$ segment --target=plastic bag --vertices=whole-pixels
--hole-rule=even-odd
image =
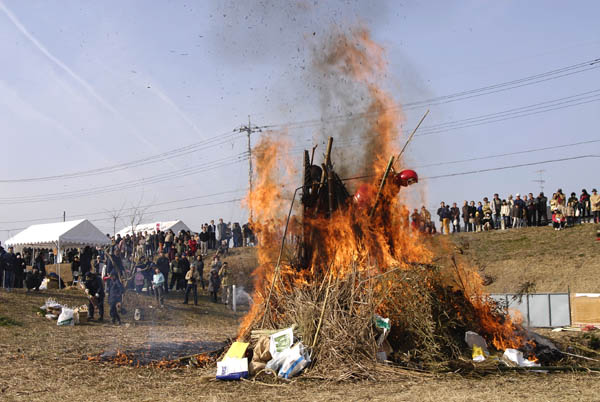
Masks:
[[[287,358],[287,354],[289,353],[291,349],[288,349],[278,354],[276,358],[273,358],[267,362],[265,368],[277,373],[280,369]]]
[[[39,288],[41,290],[47,290],[48,288],[48,284],[49,280],[48,278],[44,278]]]
[[[58,318],[57,325],[60,326],[73,326],[74,324],[74,310],[70,308],[64,307],[63,307],[61,313]]]
[[[539,367],[540,364],[529,360],[524,358],[522,352],[518,350],[509,348],[504,351],[503,357],[518,365],[520,367]]]
[[[298,374],[306,367],[310,364],[310,357],[305,349],[303,344],[299,342],[286,352],[284,361],[279,371],[278,376],[287,379],[294,376]]]
[[[270,336],[270,344],[269,348],[271,355],[273,359],[277,359],[279,355],[283,352],[287,350],[292,346],[293,340],[293,331],[291,327],[274,334]]]

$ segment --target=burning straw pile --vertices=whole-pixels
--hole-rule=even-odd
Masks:
[[[240,328],[239,339],[248,340],[252,330],[284,328],[296,324],[298,337],[309,349],[314,363],[310,375],[336,379],[373,378],[383,371],[389,373],[391,367],[377,363],[377,352],[388,347],[387,357],[399,366],[415,369],[431,369],[447,367],[448,362],[465,354],[464,334],[467,329],[478,332],[498,349],[520,346],[523,341],[515,325],[481,294],[481,279],[456,260],[446,266],[432,266],[432,256],[421,234],[409,228],[408,212],[402,203],[404,188],[418,181],[416,173],[408,170],[401,171],[402,159],[394,144],[399,132],[399,112],[391,97],[378,87],[374,78],[386,64],[381,62],[382,49],[371,41],[366,31],[358,30],[350,37],[341,35],[333,39],[320,66],[354,81],[371,97],[363,149],[349,160],[341,160],[335,169],[332,157],[333,139],[330,138],[321,164],[316,164],[314,152],[305,151],[301,185],[291,198],[281,190],[290,179],[280,165],[286,146],[274,136],[265,135],[254,151],[257,159],[257,184],[246,200],[256,215],[252,225],[259,237],[258,257],[260,265],[255,274],[255,302]],[[339,176],[336,171],[350,171],[359,161],[368,173],[352,195],[348,187],[354,183]],[[388,337],[389,345],[382,343],[374,321],[376,315],[390,318],[392,328]]]
[[[373,378],[382,371],[390,372],[389,366],[377,364],[377,352],[388,348],[388,359],[408,368],[429,369],[446,367],[449,361],[460,358],[465,352],[464,335],[467,330],[479,332],[498,348],[521,345],[521,338],[517,336],[514,324],[480,294],[481,280],[456,260],[447,267],[431,265],[432,258],[420,233],[410,230],[397,200],[398,191],[409,184],[401,181],[402,172],[394,172],[392,159],[383,171],[363,193],[351,197],[333,169],[330,159],[331,142],[320,172],[307,159],[301,201],[301,219],[294,219],[290,225],[292,243],[285,249],[278,226],[279,220],[273,219],[254,223],[261,237],[259,252],[260,267],[257,273],[255,304],[243,323],[239,338],[248,338],[251,330],[260,328],[275,329],[296,325],[299,337],[310,350],[314,362],[313,375],[335,379]],[[390,318],[392,326],[387,343],[383,343],[374,321],[376,315]],[[314,171],[327,178],[317,180]]]

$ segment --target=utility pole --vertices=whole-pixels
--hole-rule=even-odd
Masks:
[[[539,174],[539,179],[532,181],[539,183],[540,187],[540,192],[543,192],[544,190],[544,183],[546,182],[543,178],[543,173],[546,171],[543,169],[535,171]]]
[[[262,127],[256,126],[251,124],[250,114],[248,117],[248,125],[243,125],[233,131],[242,132],[246,132],[247,136],[247,149],[249,161],[249,172],[248,170],[249,178],[249,191],[252,192],[253,190],[253,182],[252,184],[253,171],[251,147],[251,134],[258,132],[262,132]],[[250,222],[253,218],[253,211],[250,205],[249,217]]]
[[[63,211],[63,222],[67,221],[66,220],[66,211]]]

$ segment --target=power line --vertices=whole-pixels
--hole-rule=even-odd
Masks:
[[[409,110],[417,108],[434,106],[442,104],[500,92],[518,88],[564,77],[600,68],[600,58],[596,58],[588,61],[530,76],[510,81],[459,92],[423,100],[405,103],[395,107],[381,109],[374,112],[365,112],[334,116],[327,118],[316,119],[294,122],[273,124],[265,127],[271,128],[284,127],[289,129],[294,128],[304,128],[331,122],[359,119],[372,115],[376,115],[383,110],[393,110],[398,109]]]
[[[154,214],[166,212],[170,212],[179,210],[190,209],[201,207],[219,205],[226,203],[236,202],[244,200],[241,198],[235,198],[237,199],[232,199],[209,203],[201,204],[190,205],[181,207],[160,210],[154,211],[148,211],[145,213],[149,215]],[[0,229],[0,231],[8,232],[26,229],[25,227],[21,228]],[[114,219],[110,217],[109,218],[95,219],[90,220],[96,222],[99,221],[105,221]],[[131,214],[129,215],[123,215],[123,218],[134,216]]]
[[[247,191],[247,189],[236,189],[210,194],[205,194],[203,195],[174,200],[155,203],[128,208],[124,208],[123,211],[134,210],[132,209],[140,208],[155,207],[160,205],[164,205],[181,202],[211,197],[219,195],[229,194],[243,191]],[[41,221],[56,220],[60,218],[59,216],[52,216],[54,217],[38,218],[34,218],[22,220],[4,221],[0,221],[0,224],[8,224],[17,223],[36,222]],[[109,212],[105,211],[96,211],[94,212],[82,213],[71,215],[70,214],[70,218],[78,218],[106,214]]]
[[[204,140],[181,147],[132,161],[99,168],[48,176],[12,179],[0,179],[0,183],[16,183],[39,182],[77,178],[116,172],[159,162],[187,155],[192,153],[222,145],[238,138],[240,133],[224,133]]]
[[[498,167],[475,170],[463,172],[454,173],[435,176],[425,177],[419,178],[422,180],[429,180],[441,178],[460,176],[480,173],[524,167],[529,166],[533,166],[552,163],[581,159],[592,158],[599,158],[600,155],[581,155],[579,156],[569,157],[536,162],[518,164],[507,166]]]
[[[196,174],[235,164],[247,159],[244,151],[236,158],[226,157],[204,164],[195,166],[190,168],[173,171],[141,179],[137,179],[110,185],[100,187],[90,190],[78,190],[67,192],[32,195],[17,197],[10,197],[0,198],[0,204],[21,203],[29,203],[42,202],[70,198],[75,198],[106,193],[152,184]]]
[[[451,161],[435,163],[423,165],[418,165],[414,168],[419,168],[439,166],[468,162],[489,159],[504,157],[541,151],[570,147],[595,143],[599,143],[600,139],[596,140],[585,141],[574,143],[546,147],[513,152],[500,154],[490,155],[479,157],[460,160]]]

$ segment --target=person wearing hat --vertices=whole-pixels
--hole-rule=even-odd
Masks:
[[[595,223],[600,223],[600,196],[597,191],[598,190],[594,188],[592,191],[592,195],[590,197],[591,210],[593,217],[594,224]]]
[[[102,322],[104,314],[104,298],[105,294],[104,289],[103,282],[100,276],[92,272],[88,271],[84,277],[85,279],[84,284],[85,292],[89,299],[88,308],[88,319],[93,321],[96,308],[99,315],[98,322]]]

